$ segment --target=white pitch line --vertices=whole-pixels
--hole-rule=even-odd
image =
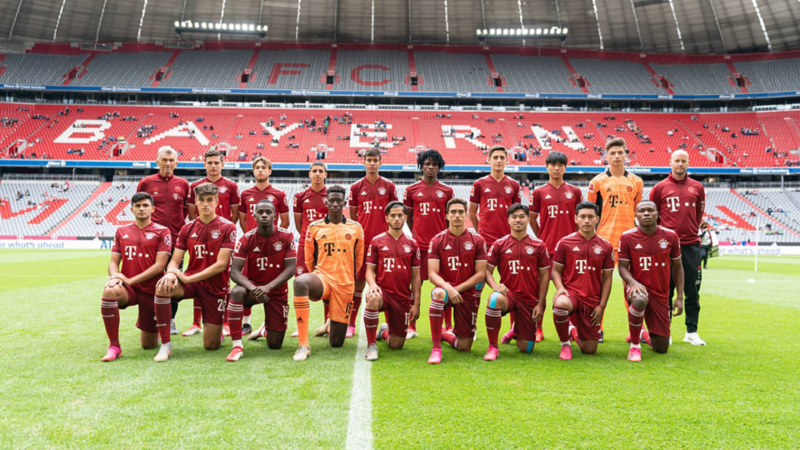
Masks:
[[[357,351],[355,356],[347,436],[346,449],[360,449],[369,450],[373,449],[372,416],[371,373],[371,363],[364,358],[367,347],[366,333],[363,320],[359,320],[358,342]]]

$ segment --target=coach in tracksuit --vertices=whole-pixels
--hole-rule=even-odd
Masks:
[[[706,345],[697,333],[700,308],[699,297],[701,278],[701,249],[698,231],[703,218],[705,199],[705,191],[701,183],[688,177],[687,173],[689,162],[688,153],[678,149],[671,154],[671,172],[666,179],[660,182],[651,190],[650,199],[658,206],[659,224],[676,232],[680,240],[683,267],[685,277],[684,296],[686,334],[683,341],[696,345]],[[670,300],[671,306],[675,291],[674,281],[671,281]]]

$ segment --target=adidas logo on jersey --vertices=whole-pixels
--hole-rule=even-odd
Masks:
[[[545,199],[549,199],[552,197],[548,194],[545,198]]]
[[[253,252],[258,252],[261,250],[257,247],[253,249]]]
[[[577,247],[573,248],[573,251],[580,251],[580,248],[576,246]]]
[[[417,194],[418,197],[422,197],[424,196],[422,192],[421,192]]]
[[[511,249],[507,249],[505,253],[507,254],[509,253],[513,253]]]
[[[248,201],[253,202],[254,200],[254,198],[252,197],[248,199]]]
[[[126,233],[123,237],[123,239],[125,239],[129,237]]]
[[[197,235],[196,233],[195,233],[193,233],[191,237],[193,238],[198,236]]]
[[[385,246],[381,249],[384,250],[388,250],[390,249],[386,246]]]
[[[366,195],[367,195],[366,191],[361,191],[363,192],[359,195],[363,195],[361,196]]]
[[[310,203],[310,201],[311,200],[307,199],[302,203]]]
[[[488,188],[486,188],[484,192],[490,192],[492,191]]]
[[[640,245],[642,244],[637,244],[635,247],[635,249],[639,249],[644,248]]]
[[[445,251],[446,250],[452,249],[452,247],[448,245],[445,247]]]

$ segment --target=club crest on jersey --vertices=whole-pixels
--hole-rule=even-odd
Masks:
[[[266,196],[267,200],[271,202],[272,203],[274,203],[275,197],[272,195],[270,194]]]
[[[384,187],[380,187],[379,186],[378,191],[381,196],[386,194],[387,191],[386,190]]]
[[[593,249],[596,254],[598,254],[598,255],[602,253],[602,247],[595,245]]]
[[[411,253],[412,249],[412,247],[408,245],[404,245],[403,248],[406,253]]]
[[[351,240],[352,236],[350,234],[346,234],[345,237],[346,240]]]
[[[304,268],[302,267],[297,267],[296,270],[297,274],[303,274],[304,272]]]
[[[573,194],[570,192],[566,192],[565,194],[565,198],[570,199],[574,198],[573,197]]]
[[[275,251],[281,251],[283,248],[283,243],[281,242],[276,242],[273,244]]]
[[[222,194],[226,193],[227,192],[227,188],[223,186],[219,188],[219,193]]]
[[[507,194],[511,194],[512,192],[512,188],[510,186],[506,186],[504,189],[506,193]]]
[[[151,239],[154,237],[155,237],[155,233],[150,232],[146,232],[145,235],[146,239],[150,240]]]
[[[534,247],[530,246],[526,246],[526,252],[528,255],[532,255],[533,254],[535,250]]]
[[[663,239],[661,240],[659,240],[659,245],[662,249],[666,249],[669,245],[668,241]]]
[[[629,186],[626,187],[627,192],[633,192],[633,187]]]
[[[694,194],[696,191],[694,187],[689,187],[688,190],[690,193]]]
[[[468,251],[473,249],[473,243],[468,241],[464,243],[464,248]]]
[[[175,189],[175,191],[179,193],[181,191],[180,187],[176,186]]]
[[[213,230],[212,229],[211,234],[212,239],[217,239],[220,237],[221,233],[219,230]]]
[[[443,198],[444,196],[444,192],[440,190],[438,190],[437,189],[436,194],[438,198]]]

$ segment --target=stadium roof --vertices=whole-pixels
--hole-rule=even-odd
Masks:
[[[800,49],[800,0],[377,0],[0,0],[0,41],[13,42],[148,42],[176,40],[174,21],[241,23],[269,26],[266,41],[446,44],[479,44],[475,30],[497,28],[529,28],[558,26],[568,28],[567,47],[600,50],[671,53],[726,53],[793,50]],[[556,39],[537,41],[528,38],[525,45],[553,47],[561,45]],[[523,39],[489,38],[488,45],[521,44]],[[216,40],[218,36],[184,32],[184,40]],[[253,37],[221,35],[221,39],[252,40]]]

